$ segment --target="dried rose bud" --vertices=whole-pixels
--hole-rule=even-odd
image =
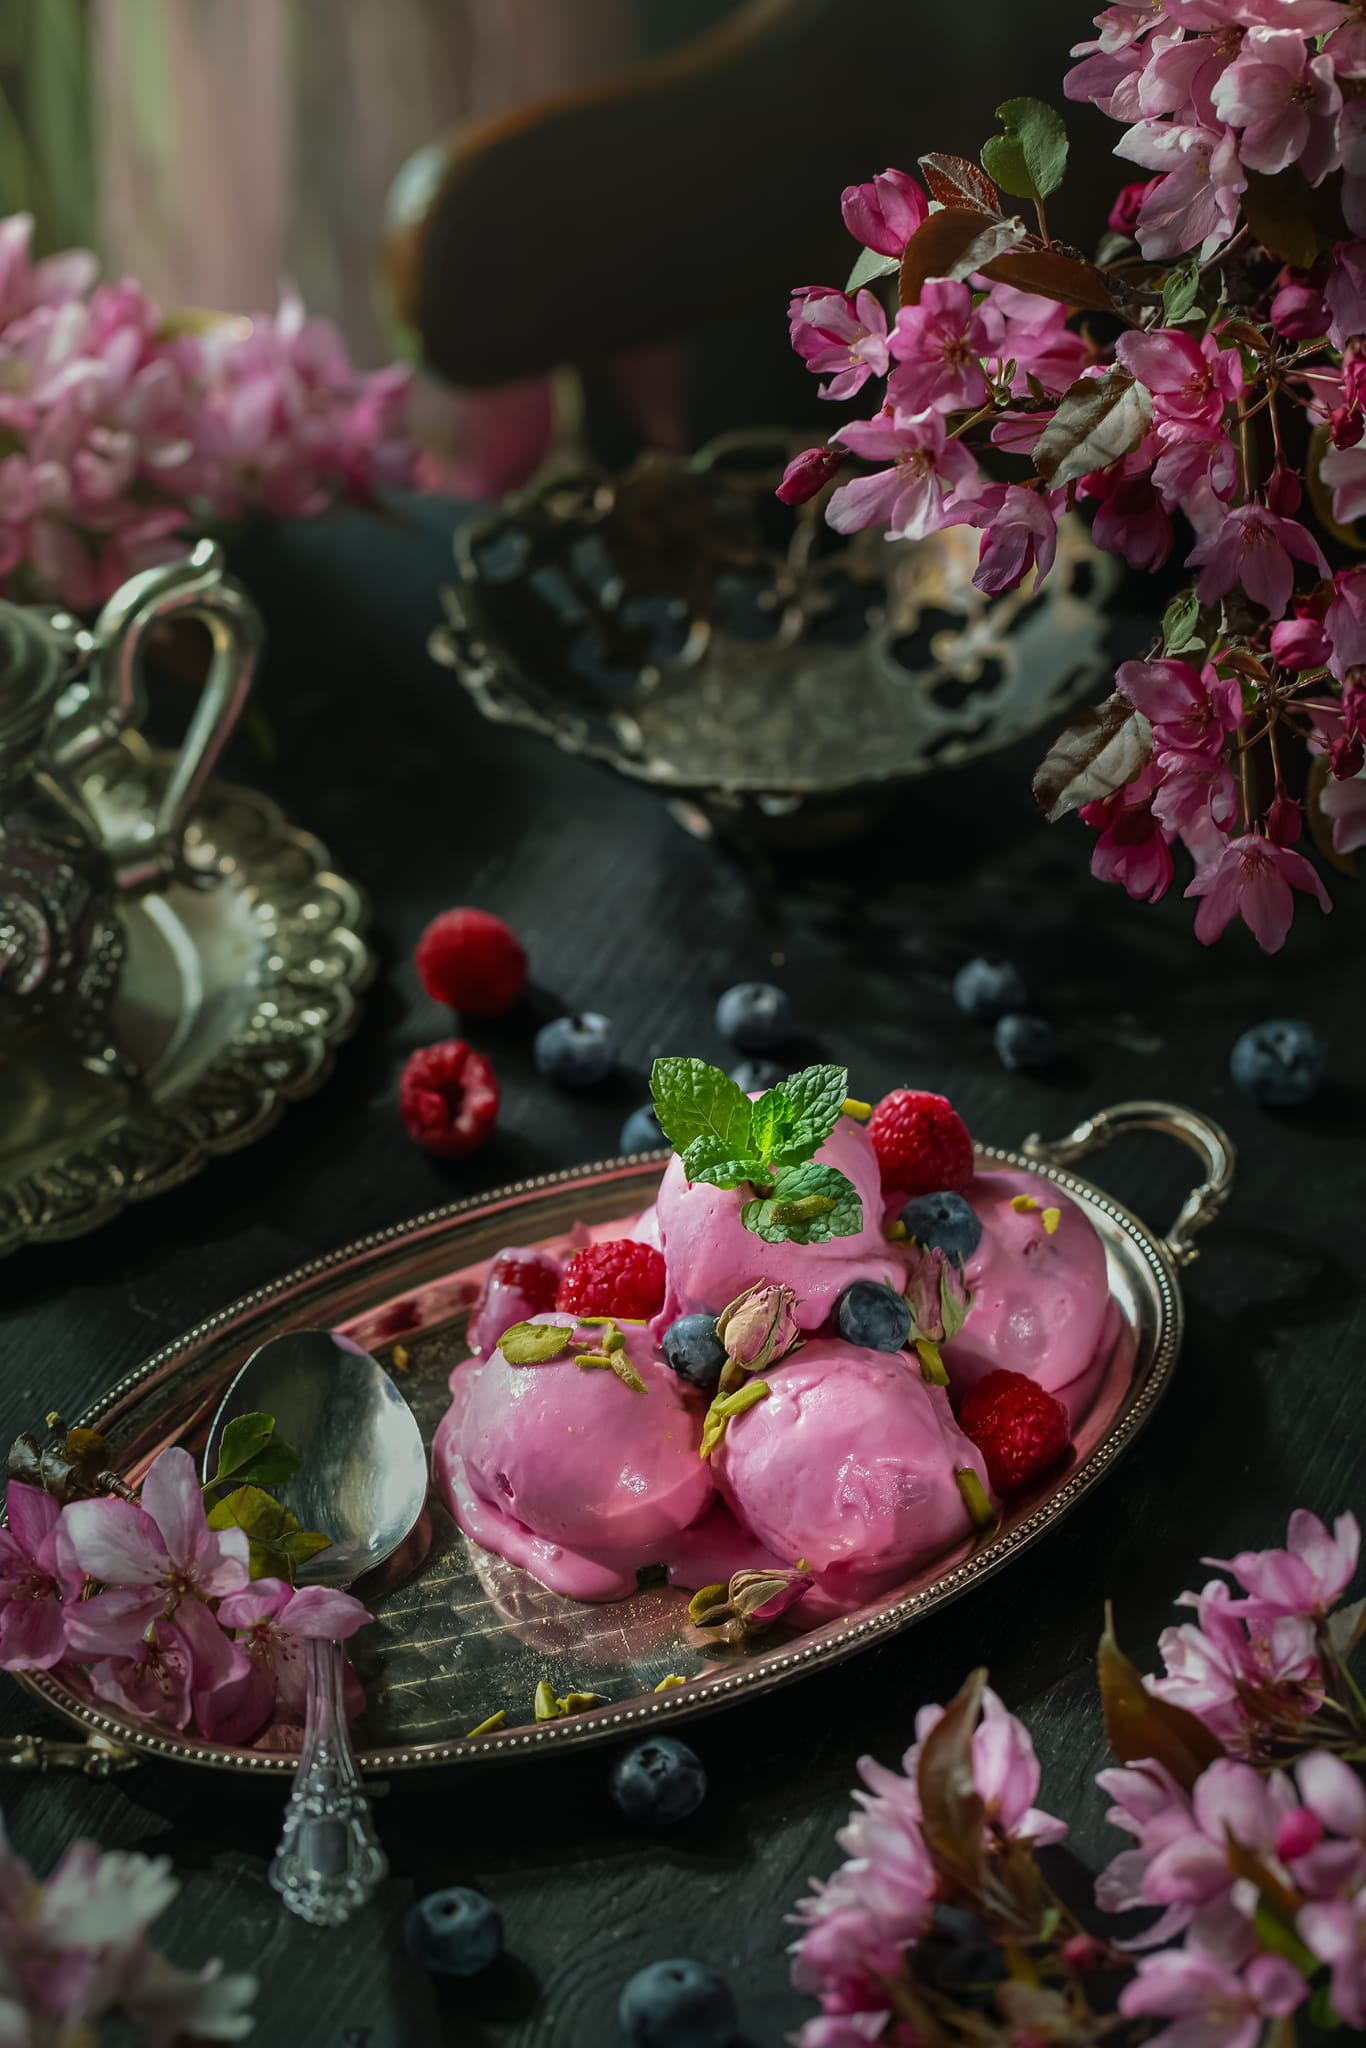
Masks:
[[[741,1570],[733,1575],[727,1587],[719,1585],[706,1588],[691,1600],[688,1613],[695,1624],[707,1628],[725,1627],[734,1638],[770,1627],[809,1591],[814,1581],[811,1574],[805,1570],[776,1567],[765,1570]]]
[[[729,1304],[717,1319],[717,1333],[730,1359],[747,1373],[765,1368],[790,1351],[801,1333],[796,1319],[797,1297],[791,1289],[781,1284],[765,1284],[746,1291]]]
[[[945,1329],[942,1303],[943,1295],[943,1278],[949,1266],[943,1249],[936,1246],[919,1252],[911,1268],[906,1289],[906,1299],[911,1309],[913,1321],[913,1335],[928,1339],[936,1344],[945,1338]]]

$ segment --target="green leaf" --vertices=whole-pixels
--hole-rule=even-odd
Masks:
[[[863,1227],[862,1203],[852,1183],[836,1169],[814,1160],[778,1170],[770,1195],[745,1204],[740,1214],[744,1226],[767,1243],[820,1243],[857,1234]]]
[[[1042,200],[1059,187],[1064,174],[1068,151],[1067,129],[1061,117],[1047,104],[1029,97],[1008,100],[997,109],[997,118],[1003,123],[1005,134],[989,139],[981,151],[982,166],[999,187],[1015,196]]]
[[[701,1182],[725,1189],[732,1189],[753,1178],[760,1177],[761,1159],[747,1156],[737,1157],[731,1142],[709,1135],[702,1135],[692,1141],[682,1156],[684,1173],[689,1182]]]
[[[1311,2025],[1322,2030],[1334,2030],[1342,2025],[1341,2017],[1333,2010],[1331,2003],[1331,1984],[1326,1982],[1316,1987],[1309,2002],[1307,2013]]]
[[[881,278],[899,271],[901,256],[884,255],[870,248],[864,248],[854,263],[845,286],[846,293],[851,294]]]
[[[225,1426],[220,1446],[217,1477],[223,1479],[230,1477],[262,1451],[273,1436],[276,1418],[264,1412],[253,1412],[236,1417]]]
[[[732,1157],[748,1157],[751,1152],[751,1104],[748,1097],[725,1072],[695,1058],[663,1057],[655,1060],[650,1083],[659,1123],[676,1151],[684,1153],[699,1136],[713,1137],[730,1146]]]
[[[298,1519],[287,1507],[253,1485],[243,1485],[214,1505],[207,1514],[210,1528],[242,1527],[251,1543],[250,1577],[277,1576],[293,1584],[296,1567],[330,1546],[332,1541],[321,1533],[304,1531]]]
[[[757,1157],[763,1159],[776,1155],[781,1156],[780,1148],[792,1142],[796,1132],[799,1113],[796,1103],[781,1089],[775,1088],[764,1094],[752,1107],[752,1146]]]
[[[1262,1948],[1283,1955],[1304,1978],[1312,1978],[1320,1966],[1318,1961],[1273,1902],[1263,1895],[1258,1898],[1255,1911],[1255,1929]]]
[[[1200,606],[1197,591],[1193,589],[1171,601],[1163,616],[1163,635],[1165,652],[1173,655],[1191,644],[1196,638],[1199,624]]]
[[[780,1164],[794,1165],[811,1158],[828,1137],[838,1120],[848,1095],[848,1071],[846,1067],[831,1065],[815,1065],[788,1077],[772,1092],[785,1097],[793,1106],[796,1115],[781,1149],[775,1148],[772,1154]]]
[[[1185,264],[1178,264],[1168,274],[1163,285],[1163,307],[1165,325],[1178,326],[1194,312],[1198,312],[1197,301],[1200,288],[1200,272],[1198,256],[1192,255]]]
[[[943,1342],[951,1341],[962,1329],[972,1305],[973,1297],[970,1291],[961,1297],[952,1284],[949,1265],[946,1261],[940,1273],[940,1299]]]
[[[507,1362],[514,1365],[528,1365],[549,1362],[558,1357],[566,1350],[573,1334],[572,1326],[535,1324],[524,1320],[511,1326],[500,1337],[498,1346]]]

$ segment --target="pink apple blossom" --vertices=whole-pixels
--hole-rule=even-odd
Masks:
[[[1325,449],[1320,460],[1320,474],[1324,483],[1332,492],[1333,517],[1341,524],[1348,525],[1366,512],[1366,445],[1334,445]]]
[[[1154,427],[1207,439],[1208,430],[1218,429],[1228,404],[1236,403],[1243,389],[1243,364],[1236,349],[1221,349],[1216,335],[1206,335],[1199,340],[1177,329],[1156,329],[1149,332],[1126,331],[1116,343],[1116,357],[1154,396]]]
[[[982,1715],[973,1735],[973,1774],[975,1791],[983,1803],[986,1826],[995,1833],[1017,1841],[1030,1840],[1042,1845],[1061,1841],[1067,1833],[1067,1824],[1033,1806],[1040,1784],[1040,1769],[1028,1731],[989,1686],[982,1694]],[[942,1706],[926,1706],[917,1711],[915,1744],[902,1761],[907,1780],[914,1783],[923,1744],[944,1715]]]
[[[1169,440],[1150,472],[1167,511],[1180,510],[1199,535],[1222,523],[1226,503],[1238,484],[1238,465],[1235,449],[1227,436],[1217,432],[1211,440],[1182,435]]]
[[[1152,2039],[1173,2048],[1256,2048],[1267,2018],[1289,2014],[1308,1996],[1308,1987],[1290,1962],[1278,1954],[1259,1955],[1240,1973],[1200,1949],[1167,1950],[1141,1959],[1137,1977],[1124,1987],[1118,2004],[1125,2017],[1154,2016],[1173,2022]]]
[[[1241,916],[1265,952],[1277,952],[1284,943],[1294,914],[1293,889],[1315,894],[1324,913],[1331,911],[1332,903],[1317,873],[1305,857],[1251,832],[1228,841],[1214,859],[1199,867],[1184,895],[1201,899],[1195,918],[1195,935],[1202,944],[1212,944],[1235,916]]]
[[[900,307],[889,343],[898,365],[888,381],[888,398],[898,413],[919,414],[931,407],[944,412],[980,407],[989,394],[980,358],[997,352],[1003,322],[988,302],[974,309],[972,291],[966,282],[932,278],[924,284],[918,305]]]
[[[42,1491],[11,1478],[7,1491],[8,1528],[0,1529],[0,1670],[48,1669],[60,1661],[66,1651],[67,1633],[63,1601],[74,1601],[82,1584],[81,1573],[63,1569],[58,1560],[57,1529],[60,1511],[55,1501]]]
[[[189,1600],[178,1610],[175,1621],[157,1614],[148,1631],[124,1653],[98,1657],[88,1667],[89,1682],[96,1695],[136,1718],[155,1720],[181,1730],[187,1726],[192,1714],[202,1727],[209,1713],[211,1696],[218,1687],[230,1685],[247,1676],[248,1660],[224,1632],[206,1605]],[[80,1655],[91,1657],[92,1645],[76,1646]]]
[[[1329,666],[1336,679],[1344,683],[1350,670],[1366,663],[1366,569],[1340,571],[1334,580],[1334,595],[1324,617],[1324,630],[1330,646]]]
[[[1153,476],[1151,455],[1144,446],[1102,471],[1092,472],[1081,480],[1081,488],[1100,501],[1091,530],[1096,546],[1121,555],[1131,568],[1155,570],[1161,566],[1170,552],[1174,538],[1172,524]]]
[[[276,1578],[262,1578],[242,1591],[225,1596],[218,1608],[218,1625],[238,1632],[238,1649],[244,1653],[249,1669],[208,1693],[195,1718],[209,1740],[237,1746],[249,1741],[269,1719],[278,1697],[288,1709],[302,1717],[305,1697],[304,1643],[308,1640],[345,1640],[371,1619],[365,1606],[351,1595],[319,1586],[294,1590]]]
[[[985,526],[978,567],[972,579],[975,586],[991,596],[1016,586],[1032,566],[1035,570],[1034,588],[1037,592],[1052,567],[1056,553],[1057,532],[1056,515],[1046,494],[1018,485],[989,485],[971,507],[971,524]]]
[[[1343,103],[1330,56],[1310,53],[1303,34],[1289,28],[1253,27],[1245,36],[1240,53],[1212,86],[1212,99],[1219,119],[1242,130],[1238,153],[1246,166],[1272,175],[1297,162],[1311,184],[1318,184],[1338,162],[1334,119]]]
[[[1181,1594],[1178,1604],[1195,1608],[1197,1621],[1166,1628],[1158,1641],[1165,1672],[1146,1681],[1150,1691],[1198,1715],[1232,1754],[1256,1751],[1266,1711],[1273,1706],[1277,1718],[1308,1718],[1322,1704],[1322,1671],[1310,1622],[1249,1603],[1237,1603],[1229,1587],[1221,1580],[1209,1581],[1199,1594]]]
[[[982,484],[975,458],[960,440],[949,438],[942,413],[930,409],[916,416],[880,414],[870,421],[849,423],[835,436],[857,455],[869,460],[890,460],[892,466],[842,485],[831,498],[826,517],[838,532],[852,532],[880,521],[887,522],[889,537],[918,539],[955,522],[964,504],[980,495]]]
[[[1310,615],[1297,615],[1280,622],[1271,630],[1270,645],[1272,655],[1281,666],[1296,672],[1317,668],[1328,662],[1332,649],[1322,621]]]
[[[1142,115],[1139,93],[1145,62],[1143,51],[1135,48],[1112,52],[1081,45],[1091,51],[1063,75],[1062,87],[1065,97],[1074,101],[1091,102],[1112,119],[1129,121]]]
[[[1209,663],[1198,673],[1189,663],[1177,657],[1147,661],[1132,660],[1121,664],[1116,674],[1116,689],[1152,723],[1156,749],[1218,756],[1228,733],[1237,730],[1242,718],[1241,690],[1236,678],[1222,679]]]
[[[814,374],[834,373],[819,394],[830,401],[851,398],[872,375],[884,376],[888,368],[888,341],[886,317],[874,293],[862,289],[854,300],[842,292],[820,287],[802,288],[793,295],[789,315],[792,344]]]
[[[848,231],[867,247],[883,255],[900,258],[907,243],[928,215],[930,201],[918,183],[906,173],[891,167],[868,182],[845,188],[841,198],[841,211]]]
[[[1321,577],[1330,573],[1319,546],[1303,526],[1255,504],[1244,504],[1228,511],[1219,526],[1201,535],[1187,559],[1188,565],[1204,564],[1197,586],[1201,603],[1211,603],[1237,584],[1277,620],[1282,616],[1290,599],[1294,580],[1293,557],[1312,565]]]
[[[1232,1572],[1254,1603],[1273,1612],[1312,1618],[1324,1615],[1344,1593],[1355,1575],[1361,1547],[1360,1528],[1354,1515],[1347,1511],[1336,1519],[1331,1534],[1318,1517],[1302,1508],[1291,1515],[1285,1549],[1240,1552],[1230,1560],[1205,1559]]]
[[[1238,801],[1235,780],[1226,762],[1217,754],[1171,750],[1157,753],[1155,759],[1164,779],[1152,799],[1152,814],[1166,839],[1180,838],[1199,864],[1217,856],[1237,815]]]
[[[1002,322],[992,352],[1002,368],[1013,359],[1015,367],[1010,386],[1013,396],[1024,399],[1030,395],[1030,376],[1050,394],[1060,397],[1081,374],[1095,353],[1085,338],[1068,327],[1066,307],[1033,293],[997,282],[990,284],[983,313]]]
[[[1110,796],[1081,806],[1079,815],[1100,834],[1092,853],[1091,872],[1097,880],[1117,882],[1133,898],[1156,902],[1165,894],[1173,878],[1174,865],[1167,837],[1154,813],[1153,800],[1163,781],[1164,770],[1151,761],[1135,779]]]
[[[1304,1943],[1319,1960],[1331,1966],[1330,1998],[1333,2011],[1349,2026],[1358,2029],[1366,2027],[1366,1886],[1349,1898],[1315,1901],[1302,1907],[1296,1917],[1296,1929]]]
[[[1345,350],[1352,337],[1366,333],[1366,240],[1353,240],[1336,245],[1329,275],[1323,287],[1323,295],[1331,317],[1328,332],[1329,338],[1335,347]]]
[[[1211,92],[1237,50],[1237,43],[1219,36],[1184,38],[1177,34],[1152,38],[1150,54],[1137,85],[1138,110],[1143,118],[1171,114],[1183,123],[1194,122],[1211,128],[1219,125]]]
[[[1366,770],[1360,770],[1354,776],[1330,779],[1320,794],[1319,803],[1321,811],[1331,821],[1333,849],[1340,854],[1354,852],[1366,845]]]
[[[1305,273],[1285,269],[1280,273],[1270,307],[1270,320],[1275,331],[1286,339],[1298,341],[1315,339],[1327,333],[1331,317],[1327,303],[1321,291],[1310,281]]]
[[[1142,254],[1149,259],[1173,257],[1197,248],[1205,258],[1234,231],[1246,179],[1240,164],[1236,139],[1232,128],[1145,120],[1130,127],[1115,148],[1115,153],[1163,176],[1144,203],[1135,225]]]

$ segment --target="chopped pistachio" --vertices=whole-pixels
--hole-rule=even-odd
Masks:
[[[1021,1213],[1037,1210],[1040,1205],[1034,1198],[1022,1194],[1011,1197],[1011,1208]]]
[[[896,1218],[884,1226],[884,1236],[888,1241],[897,1242],[906,1241],[908,1236],[907,1226],[902,1218]]]
[[[603,1349],[609,1353],[614,1353],[623,1349],[626,1341],[623,1333],[618,1329],[612,1329],[603,1341]]]
[[[478,1736],[503,1729],[506,1724],[505,1710],[500,1709],[468,1732],[466,1739],[472,1739]]]
[[[1061,1218],[1061,1212],[1059,1208],[1051,1207],[1043,1211],[1042,1219],[1046,1233],[1050,1236],[1056,1232],[1059,1226]]]
[[[409,1354],[405,1346],[395,1343],[391,1351],[391,1362],[394,1368],[400,1371],[406,1371],[409,1366]]]
[[[667,1674],[653,1690],[658,1693],[680,1686],[686,1683],[685,1678],[676,1674]]]
[[[766,1381],[752,1380],[735,1392],[715,1398],[708,1409],[705,1420],[700,1455],[706,1460],[724,1436],[727,1423],[732,1416],[742,1413],[769,1395],[770,1389]]]
[[[586,1711],[600,1703],[602,1697],[594,1692],[571,1692],[562,1698],[559,1703],[564,1715],[569,1716]]]
[[[534,1715],[537,1722],[543,1722],[562,1717],[564,1711],[551,1686],[545,1680],[537,1684],[534,1700]]]
[[[873,1112],[871,1104],[852,1098],[846,1098],[843,1103],[841,1113],[861,1122],[866,1122],[870,1119]]]
[[[610,1368],[629,1389],[643,1394],[648,1392],[646,1384],[640,1377],[623,1352],[614,1352],[607,1355],[607,1362]]]
[[[549,1362],[559,1357],[569,1345],[573,1332],[570,1326],[533,1324],[525,1321],[512,1325],[499,1340],[499,1347],[507,1363],[515,1365],[528,1365]]]
[[[915,1349],[920,1361],[922,1378],[928,1385],[947,1386],[949,1381],[937,1344],[926,1337],[915,1340]]]
[[[587,1350],[576,1354],[575,1361],[579,1368],[584,1370],[603,1369],[611,1369],[612,1357],[604,1351]]]
[[[998,1524],[998,1516],[976,1471],[969,1466],[955,1470],[955,1478],[961,1495],[974,1526],[980,1531],[994,1531]]]

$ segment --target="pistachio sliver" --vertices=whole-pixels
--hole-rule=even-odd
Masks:
[[[682,1676],[670,1673],[665,1676],[653,1690],[657,1694],[683,1685],[687,1682]]]
[[[998,1525],[998,1515],[976,1471],[971,1466],[955,1469],[955,1479],[966,1508],[975,1528],[984,1532],[994,1531]]]
[[[938,1346],[930,1339],[921,1337],[915,1340],[915,1349],[920,1361],[922,1378],[928,1385],[947,1386],[949,1381]]]
[[[500,1336],[498,1347],[507,1363],[515,1365],[529,1365],[549,1362],[559,1357],[569,1345],[573,1332],[571,1326],[536,1324],[524,1321],[513,1325]]]
[[[503,1729],[506,1724],[506,1717],[505,1710],[500,1709],[469,1731],[465,1739],[472,1739],[481,1735]]]
[[[1051,1207],[1042,1211],[1042,1219],[1046,1233],[1050,1236],[1056,1233],[1061,1219],[1061,1212],[1059,1208]]]
[[[700,1454],[704,1459],[708,1458],[722,1438],[730,1418],[741,1413],[769,1396],[770,1389],[766,1381],[752,1380],[734,1392],[714,1399],[709,1408],[705,1419]]]

